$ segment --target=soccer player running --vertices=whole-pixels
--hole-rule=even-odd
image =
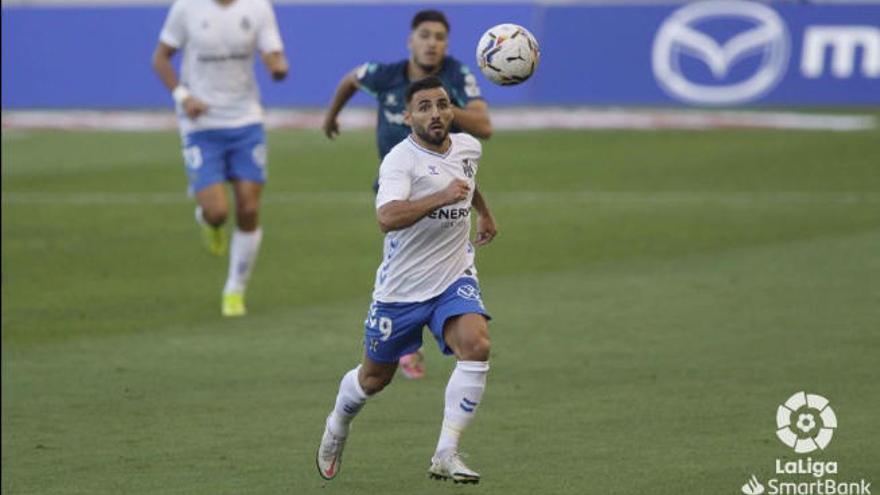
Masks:
[[[422,346],[422,328],[427,324],[443,354],[455,354],[457,363],[446,387],[444,417],[438,442],[429,470],[430,477],[478,484],[481,475],[465,466],[458,452],[459,437],[474,417],[485,389],[490,345],[487,322],[489,317],[483,305],[474,265],[474,249],[470,242],[470,214],[472,205],[477,214],[476,246],[485,245],[497,235],[497,229],[489,207],[477,188],[475,177],[481,157],[481,143],[469,134],[449,132],[454,116],[452,99],[439,78],[431,76],[412,83],[404,95],[405,108],[404,119],[413,132],[387,154],[381,164],[376,204],[379,227],[385,234],[383,260],[377,271],[372,303],[365,324],[365,354],[360,365],[346,373],[341,381],[334,408],[328,416],[316,459],[319,475],[328,480],[338,475],[351,422],[367,401],[391,382],[401,357]]]
[[[323,123],[323,131],[331,140],[339,134],[338,114],[359,88],[375,97],[379,105],[376,137],[380,162],[388,152],[410,134],[410,127],[404,122],[405,92],[411,82],[433,75],[439,77],[449,92],[451,99],[453,116],[453,132],[463,131],[482,139],[488,139],[492,131],[487,104],[483,99],[476,79],[467,66],[447,54],[450,26],[444,14],[436,10],[426,10],[416,13],[411,22],[411,30],[407,44],[410,54],[408,59],[392,63],[369,62],[355,68],[343,77],[338,86]],[[409,378],[420,378],[424,376],[423,356],[419,350],[401,358],[401,372]]]
[[[260,194],[266,179],[266,139],[263,126],[263,111],[253,69],[255,52],[259,50],[263,61],[275,81],[286,78],[289,68],[273,9],[268,0],[176,0],[170,9],[153,56],[153,68],[171,92],[175,102],[183,144],[183,152],[190,192],[196,199],[196,220],[201,226],[209,251],[218,256],[225,254],[229,243],[224,227],[229,211],[225,182],[231,183],[235,198],[236,227],[232,235],[227,280],[223,290],[222,311],[223,316],[243,316],[246,312],[244,293],[257,257],[262,237],[259,221]],[[173,55],[181,48],[184,52],[180,80],[171,62]]]

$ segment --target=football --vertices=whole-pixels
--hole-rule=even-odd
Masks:
[[[476,54],[478,66],[487,79],[494,83],[501,85],[515,85],[524,82],[534,73],[539,63],[540,53],[537,41],[529,31],[519,25],[511,24],[500,24],[489,29],[482,36],[478,44]]]

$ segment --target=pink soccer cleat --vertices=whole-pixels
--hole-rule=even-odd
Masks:
[[[420,379],[424,377],[425,373],[424,355],[421,350],[417,350],[416,352],[402,356],[399,361],[399,369],[406,378],[413,379]]]

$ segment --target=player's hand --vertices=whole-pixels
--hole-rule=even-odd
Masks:
[[[286,78],[289,71],[289,64],[282,50],[274,52],[266,53],[262,54],[263,61],[274,81],[280,81]]]
[[[497,226],[494,219],[490,213],[486,215],[478,215],[477,220],[477,226],[475,244],[478,247],[483,246],[489,243],[497,236],[498,232]]]
[[[466,200],[470,191],[470,187],[467,181],[460,179],[453,179],[449,184],[442,192],[444,200],[444,205],[447,205],[457,203]]]
[[[200,100],[192,96],[185,99],[182,105],[183,109],[187,116],[191,119],[195,119],[205,112],[208,108],[206,104]]]
[[[339,135],[339,128],[337,119],[334,117],[327,116],[324,121],[322,125],[322,129],[325,134],[329,139],[333,139]]]

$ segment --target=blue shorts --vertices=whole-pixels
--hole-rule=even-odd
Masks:
[[[242,180],[262,183],[266,182],[266,143],[265,134],[262,124],[255,124],[242,127],[225,129],[214,129],[192,132],[184,136],[183,153],[189,184],[190,193],[195,193],[215,183],[236,180]]]
[[[422,345],[422,328],[428,326],[442,352],[448,355],[453,353],[442,337],[445,322],[452,317],[471,313],[483,315],[487,320],[491,319],[482,302],[479,285],[476,279],[469,277],[462,277],[455,281],[441,294],[427,301],[416,303],[386,303],[374,301],[371,305],[365,324],[365,337],[364,342],[367,356],[372,360],[383,363],[397,363],[400,357],[418,350]]]

